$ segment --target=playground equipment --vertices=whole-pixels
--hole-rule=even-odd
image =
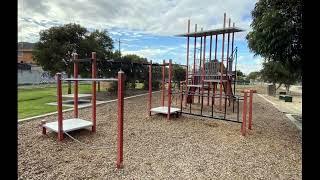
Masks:
[[[166,114],[168,120],[170,119],[170,115],[173,114],[177,114],[181,111],[179,108],[171,107],[172,103],[171,104],[172,96],[172,85],[171,87],[172,79],[172,61],[170,58],[169,63],[166,63],[164,59],[163,61],[162,68],[162,82],[161,101],[161,106],[153,108],[151,103],[152,101],[152,61],[150,62],[149,67],[149,90],[148,109],[148,113],[150,117],[152,112],[162,114]],[[167,91],[167,95],[168,99],[167,102],[167,106],[165,106],[165,93],[166,89],[165,84],[167,82],[168,84]],[[166,81],[165,78],[165,67],[168,66],[169,66],[168,74],[168,80]]]
[[[118,81],[118,139],[117,168],[121,168],[123,159],[123,119],[124,89],[124,72],[120,71],[118,73],[118,78],[96,78],[96,53],[92,51],[92,55],[91,59],[84,59],[80,60],[75,58],[75,61],[86,61],[90,60],[92,63],[92,78],[77,78],[78,70],[76,65],[74,69],[75,74],[74,78],[69,78],[61,79],[61,73],[56,73],[57,87],[57,97],[58,107],[57,105],[58,113],[58,120],[53,122],[42,122],[42,134],[46,134],[46,129],[56,132],[58,135],[58,140],[61,141],[64,139],[63,134],[72,131],[91,127],[91,131],[94,132],[96,131],[96,81]],[[78,117],[78,81],[92,81],[92,120],[85,120]],[[74,81],[74,117],[70,119],[63,119],[62,104],[62,81]]]
[[[180,88],[181,97],[180,112],[181,114],[185,114],[211,118],[245,124],[246,123],[244,117],[240,122],[239,114],[240,100],[246,100],[246,96],[245,91],[243,96],[236,95],[237,65],[237,47],[234,49],[234,33],[243,31],[243,30],[235,26],[235,22],[231,28],[231,20],[229,17],[229,26],[226,28],[226,15],[224,12],[224,19],[223,28],[208,30],[197,32],[197,24],[195,24],[195,31],[190,33],[190,20],[188,20],[188,24],[187,33],[178,35],[180,37],[187,37],[186,75],[186,79]],[[194,38],[193,63],[189,61],[189,50],[190,38]],[[218,37],[222,34],[221,47],[221,58],[220,61],[217,57]],[[212,58],[212,37],[215,36],[215,45],[214,58]],[[210,36],[209,53],[209,58],[206,54],[207,43],[206,40]],[[200,38],[200,48],[199,57],[198,59],[197,46],[197,39]],[[225,40],[227,34],[227,47],[226,58],[225,55]],[[206,107],[211,106],[210,110],[206,109],[204,102],[206,98]],[[252,99],[250,99],[250,108],[252,105]],[[232,110],[229,108],[232,102]],[[230,43],[230,34],[232,37]],[[218,99],[218,103],[214,101]],[[245,107],[242,111],[246,111]],[[230,45],[231,44],[231,52],[230,49]],[[252,116],[250,120],[251,123]]]

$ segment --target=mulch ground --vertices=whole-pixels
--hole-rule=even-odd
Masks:
[[[258,96],[254,96],[253,117],[253,129],[244,138],[240,132],[241,124],[185,115],[167,122],[166,117],[159,115],[147,117],[147,96],[125,100],[124,129],[124,168],[116,171],[115,164],[116,160],[117,116],[117,102],[97,106],[97,133],[92,133],[88,130],[82,130],[70,133],[73,137],[86,144],[94,146],[104,146],[106,149],[91,149],[77,142],[66,136],[62,142],[57,142],[57,135],[51,131],[46,135],[41,135],[41,130],[38,126],[42,119],[50,120],[56,120],[58,116],[55,115],[19,124],[18,129],[18,173],[19,179],[210,179],[302,179],[302,158],[301,135],[294,125],[280,112],[267,102]],[[79,109],[79,117],[90,120],[91,108]],[[159,93],[153,95],[154,102],[153,107],[160,102]],[[72,117],[73,112],[68,112],[63,114],[65,118]]]

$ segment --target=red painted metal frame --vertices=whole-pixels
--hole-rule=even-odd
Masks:
[[[222,108],[222,85],[223,71],[223,67],[224,51],[224,47],[225,33],[221,34],[223,35],[222,44],[222,54],[220,68],[220,74],[221,72],[220,79],[220,93],[219,104],[219,108],[221,112]],[[223,28],[225,28],[226,20],[226,13],[224,13],[224,21]]]
[[[252,110],[253,96],[253,90],[250,90],[249,97],[250,97],[249,100],[249,120],[248,129],[252,130]]]
[[[92,132],[95,132],[96,130],[96,81],[92,81],[92,122],[93,120]],[[96,78],[97,77],[96,60],[96,52],[92,52],[92,78]]]
[[[78,81],[74,81],[74,118],[78,118]],[[78,62],[76,60],[78,59],[78,55],[77,54],[73,54],[74,66],[74,78],[78,78]]]
[[[163,60],[162,73],[162,94],[161,101],[161,105],[164,106],[165,96],[165,63],[166,65],[165,60]]]
[[[151,115],[151,109],[152,103],[151,105],[152,99],[152,61],[150,61],[149,70],[149,92],[148,107],[148,113],[150,117]]]
[[[61,77],[61,73],[57,73],[56,75],[57,81],[57,99],[58,107],[57,105],[58,117],[58,139],[59,141],[63,140],[64,136],[63,138],[63,122],[62,105],[62,86]]]
[[[246,124],[247,108],[247,93],[245,90],[244,95],[243,105],[242,116],[242,121],[241,132],[244,137],[246,134]]]
[[[186,73],[186,85],[190,84],[188,82],[189,67],[189,35],[187,38],[187,62],[186,66],[187,64]],[[189,34],[190,30],[190,18],[188,21],[188,30],[187,30]]]
[[[123,167],[123,128],[123,118],[124,100],[124,72],[120,70],[118,73],[118,134],[117,153],[117,161],[116,165],[118,169]]]
[[[171,92],[172,94],[171,90],[172,91],[171,87],[172,73],[172,61],[170,58],[169,63],[169,75],[168,80],[169,78],[168,87],[168,112],[167,117],[168,121],[170,119],[170,115],[171,101]]]

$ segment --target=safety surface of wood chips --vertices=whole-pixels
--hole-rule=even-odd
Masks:
[[[164,116],[158,115],[147,117],[147,96],[139,97],[125,100],[124,129],[124,168],[116,171],[117,125],[117,102],[97,106],[97,133],[91,133],[88,129],[70,133],[73,137],[86,144],[96,146],[104,146],[106,149],[91,149],[77,142],[66,136],[62,142],[58,142],[56,133],[50,132],[42,136],[39,126],[41,119],[56,120],[56,115],[18,124],[18,173],[19,179],[302,179],[302,160],[301,133],[284,115],[263,99],[255,94],[253,109],[253,129],[244,138],[240,132],[241,124],[205,118],[183,115],[179,118],[174,118],[168,122]],[[79,110],[79,118],[89,119],[91,115],[91,107]],[[155,94],[152,99],[156,102],[153,107],[160,102],[160,96]],[[65,118],[72,118],[73,112],[64,113]]]

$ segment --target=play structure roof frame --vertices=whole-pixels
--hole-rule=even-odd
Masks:
[[[192,32],[183,34],[176,35],[174,36],[187,37],[202,37],[206,35],[207,36],[213,35],[217,35],[225,33],[228,33],[241,32],[245,30],[237,27],[227,27],[225,28],[221,28],[209,30],[196,32]]]

